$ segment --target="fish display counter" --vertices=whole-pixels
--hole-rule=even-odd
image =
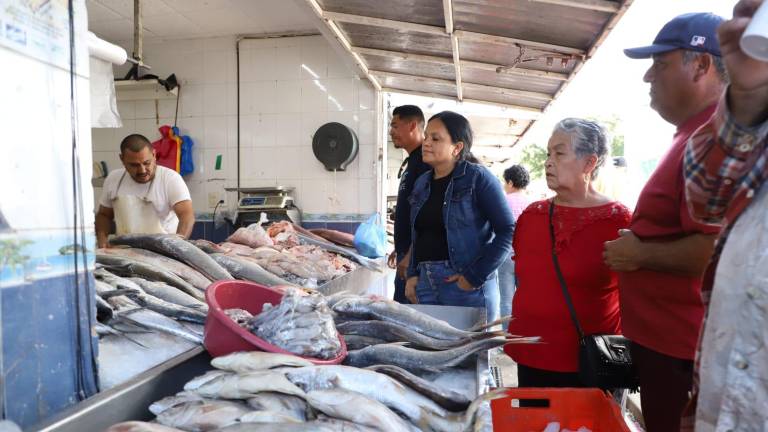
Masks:
[[[50,421],[36,426],[34,430],[50,432],[100,431],[120,422],[135,420],[149,421],[153,416],[148,407],[160,399],[177,394],[190,380],[212,370],[211,357],[200,347],[195,347],[129,379],[71,408]],[[488,391],[491,382],[488,352],[484,350],[471,356],[471,366],[453,367],[441,372],[418,373],[419,377],[449,393],[461,395],[471,400]],[[458,329],[468,329],[485,322],[485,309],[442,306],[415,305],[411,307],[427,315],[444,320]],[[490,411],[485,402],[477,412],[478,419],[483,418],[489,425],[483,430],[490,430]],[[373,373],[364,369],[355,369],[367,373]]]
[[[386,297],[384,259],[373,260],[360,256],[332,231],[320,233],[342,244],[337,244],[284,220],[263,229],[260,224],[238,230],[224,242],[218,244],[200,240],[188,241],[173,235],[127,235],[110,238],[110,248],[96,250],[97,268],[94,272],[98,323],[94,327],[100,337],[99,350],[99,385],[102,391],[111,388],[144,371],[202,344],[203,338],[202,328],[208,309],[205,299],[205,289],[214,281],[235,279],[254,282],[266,286],[293,286],[308,287],[326,295],[342,291],[361,294],[367,292]]]

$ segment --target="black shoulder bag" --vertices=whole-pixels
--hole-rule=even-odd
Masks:
[[[555,270],[573,322],[576,328],[579,340],[579,377],[583,384],[589,387],[596,387],[605,390],[624,388],[632,390],[637,390],[639,386],[639,381],[633,367],[629,349],[631,341],[620,335],[585,335],[579,321],[560,268],[555,248],[555,236],[553,219],[554,201],[551,201],[549,211],[549,228],[552,245],[551,253]]]

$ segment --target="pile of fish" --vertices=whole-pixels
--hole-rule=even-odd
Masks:
[[[228,270],[235,278],[255,281],[267,285],[291,285],[314,288],[353,270],[360,264],[374,270],[380,270],[379,265],[374,261],[359,255],[353,250],[340,246],[287,221],[272,223],[265,231],[260,222],[238,229],[225,241],[219,244],[203,240],[191,241],[199,248],[210,255],[219,264]]]
[[[179,324],[178,320],[203,325],[207,311],[205,300],[205,290],[213,281],[235,279],[246,280],[273,287],[293,286],[309,289],[355,269],[354,259],[371,266],[371,261],[288,222],[277,222],[265,230],[260,223],[236,231],[227,241],[219,245],[202,240],[188,241],[176,235],[122,235],[110,239],[111,247],[96,250],[97,273],[97,299],[99,324],[96,329],[100,335],[124,336],[132,341],[131,332],[163,331],[197,343],[201,341],[200,329]]]
[[[261,338],[279,347],[297,355],[322,359],[332,359],[337,357],[342,349],[331,311],[322,295],[315,293],[309,295],[295,288],[288,288],[278,305],[265,304],[261,313],[251,318],[247,318],[248,311],[231,309],[224,312],[239,324]]]
[[[109,428],[107,432],[130,431],[286,431],[371,431],[402,432],[421,431],[451,432],[492,430],[487,419],[481,422],[477,412],[489,400],[504,396],[503,390],[487,393],[472,401],[412,376],[404,371],[389,375],[376,370],[344,366],[317,366],[295,356],[258,352],[232,354],[214,359],[211,364],[217,368],[188,382],[181,393],[156,401],[148,408],[156,416],[155,423],[133,422],[120,423]]]
[[[124,338],[144,347],[132,333],[142,333],[152,331],[157,331],[173,335],[197,344],[202,343],[202,332],[197,328],[182,323],[204,324],[208,309],[206,303],[191,295],[162,281],[152,281],[137,277],[122,277],[110,271],[108,267],[99,267],[94,272],[98,323],[95,331],[101,336],[111,335]]]
[[[472,358],[476,353],[512,343],[536,343],[538,338],[515,337],[500,331],[492,332],[482,331],[501,322],[495,322],[470,330],[458,329],[443,321],[396,302],[364,296],[337,294],[329,297],[328,301],[336,315],[336,328],[344,337],[349,351],[344,364],[361,367],[384,364],[395,366],[415,373],[436,372],[461,365]]]

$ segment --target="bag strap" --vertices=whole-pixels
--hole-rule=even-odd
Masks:
[[[556,274],[564,296],[573,322],[576,328],[580,342],[584,337],[584,333],[579,323],[573,303],[568,291],[565,280],[562,274],[555,249],[555,243],[556,245],[553,218],[554,206],[554,199],[550,202],[549,213],[549,229],[551,241],[551,254]]]

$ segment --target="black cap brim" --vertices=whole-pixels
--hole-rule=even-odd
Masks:
[[[625,49],[624,52],[627,57],[634,59],[642,59],[651,58],[654,54],[658,54],[675,50],[680,48],[673,45],[655,44],[650,46],[642,47]]]

